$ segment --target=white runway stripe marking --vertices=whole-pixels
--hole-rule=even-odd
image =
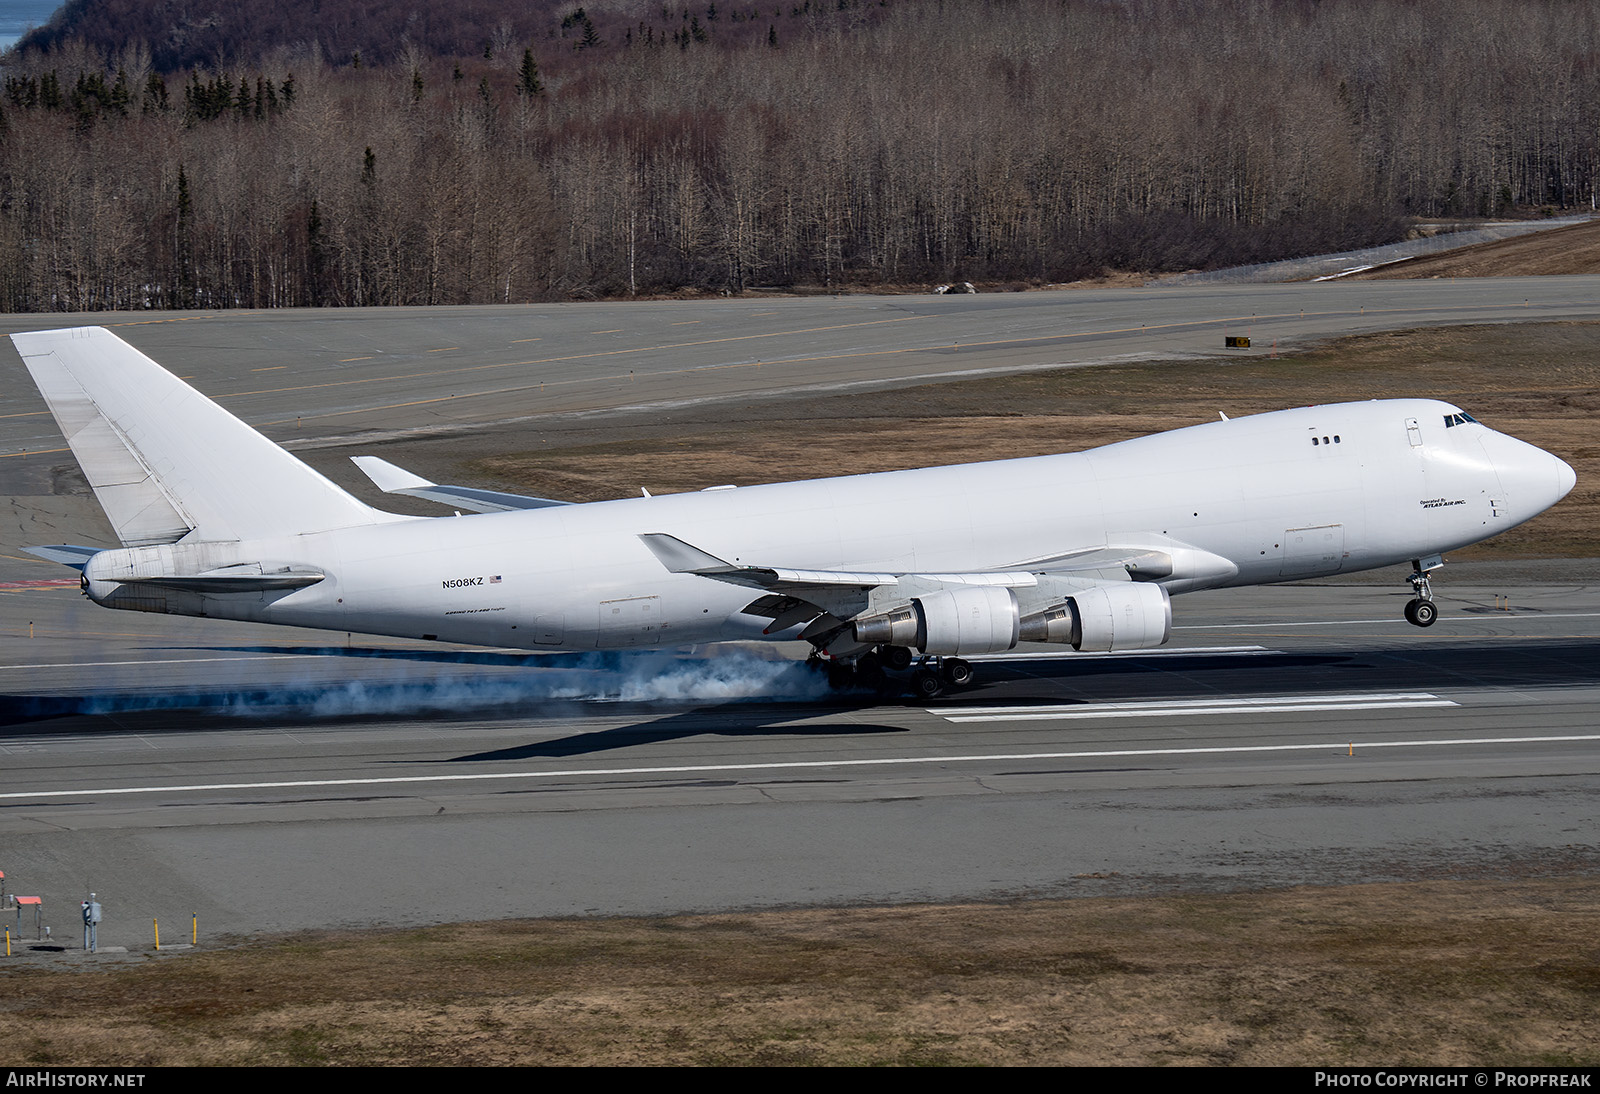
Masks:
[[[1000,662],[1051,660],[1068,660],[1164,657],[1194,655],[1249,655],[1270,654],[1280,652],[1258,645],[1240,646],[1192,647],[1172,647],[1106,652],[1081,652],[1069,649],[1060,651],[1020,652],[969,655],[965,659],[972,662]]]
[[[1173,630],[1228,630],[1295,627],[1388,624],[1403,622],[1398,616],[1389,618],[1313,621],[1285,621],[1265,623],[1241,623],[1174,625]],[[1469,615],[1441,615],[1441,621],[1470,621],[1478,619],[1492,619],[1501,620],[1519,618],[1557,619],[1584,618],[1594,618],[1600,615],[1592,612],[1572,613],[1521,612],[1513,610],[1501,613],[1476,613]]]
[[[1042,706],[943,708],[929,708],[927,712],[957,723],[996,721],[1196,716],[1201,715],[1390,709],[1413,707],[1455,707],[1458,703],[1427,693],[1389,693],[1348,695],[1176,700]]]
[[[40,669],[113,667],[120,666],[148,666],[253,661],[280,660],[321,656],[316,654],[272,654],[268,655],[211,657],[172,659],[149,659],[114,661],[0,665],[0,671],[31,671]]]
[[[507,780],[784,771],[860,767],[1055,760],[1084,760],[1217,754],[1325,751],[1342,756],[1350,749],[1360,750],[1411,747],[1441,747],[1600,741],[1600,734],[1579,735],[1386,741],[1333,741],[1303,744],[1192,747],[997,754],[986,754],[755,763],[554,770],[334,779],[128,787],[107,787],[52,791],[0,793],[0,801],[134,794],[389,786]]]

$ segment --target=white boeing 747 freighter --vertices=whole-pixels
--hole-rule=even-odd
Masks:
[[[921,696],[972,680],[968,655],[1001,653],[1023,642],[1061,643],[1086,652],[1157,647],[1171,636],[1171,595],[1413,563],[1408,621],[1426,627],[1437,617],[1428,577],[1447,551],[1486,539],[1542,513],[1572,490],[1576,475],[1562,459],[1482,425],[1457,406],[1427,398],[1313,406],[1214,422],[1070,454],[578,504],[434,484],[373,456],[356,461],[381,490],[439,500],[459,512],[438,518],[397,515],[364,504],[105,329],[89,327],[12,335],[120,542],[120,547],[43,546],[32,553],[79,568],[86,595],[106,607],[535,650],[653,647],[753,638],[804,640],[836,678],[907,671]]]

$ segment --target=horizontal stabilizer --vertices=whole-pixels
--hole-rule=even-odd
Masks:
[[[49,561],[67,565],[81,572],[92,557],[100,552],[102,548],[73,545],[48,545],[22,548],[26,552]]]
[[[213,595],[232,593],[250,593],[303,588],[325,580],[326,574],[302,571],[267,574],[225,573],[194,575],[172,575],[151,577],[118,579],[119,584],[139,586],[152,586],[182,591]]]
[[[480,513],[534,509],[571,504],[563,501],[518,495],[453,485],[438,485],[376,456],[352,456],[352,461],[382,492],[416,497]]]
[[[156,545],[191,540],[249,540],[407,519],[368,507],[112,333],[96,326],[15,334],[11,336],[123,546]]]

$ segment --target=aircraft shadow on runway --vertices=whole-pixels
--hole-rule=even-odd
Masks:
[[[655,744],[696,737],[857,736],[884,734],[903,734],[911,732],[907,727],[855,721],[800,725],[791,723],[823,713],[815,707],[777,709],[749,704],[725,704],[710,710],[704,707],[664,717],[651,717],[634,724],[454,757],[451,762],[471,762],[544,759],[590,755],[645,744]],[[868,713],[877,703],[860,705],[861,713]]]
[[[829,692],[798,663],[759,661],[778,683],[769,692],[727,693],[720,659],[622,652],[523,654],[450,650],[253,646],[214,648],[217,652],[254,652],[535,671],[409,676],[378,680],[267,680],[253,668],[248,682],[234,687],[130,687],[69,694],[0,693],[0,727],[30,726],[29,732],[142,732],[257,722],[324,725],[424,718],[439,724],[558,715],[565,709],[591,717],[598,708],[639,719],[635,724],[463,759],[574,755],[691,732],[757,733],[888,732],[899,728],[859,723],[844,727],[786,727],[784,723],[824,712],[867,712],[886,706],[923,705],[906,696]],[[1486,687],[1534,689],[1600,683],[1600,641],[1559,639],[1240,655],[1174,652],[1117,658],[985,661],[977,685],[935,703],[973,705],[1268,696],[1365,690]],[[648,686],[643,693],[625,693],[621,680]],[[695,691],[702,670],[716,687]],[[647,688],[660,679],[676,684],[653,693]],[[708,726],[707,711],[725,712]]]

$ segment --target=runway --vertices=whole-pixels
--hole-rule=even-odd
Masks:
[[[651,654],[532,655],[98,610],[57,569],[17,554],[23,543],[106,541],[91,501],[75,490],[61,439],[8,348],[0,410],[0,487],[13,499],[0,553],[0,862],[13,892],[41,892],[64,932],[88,888],[108,906],[102,943],[137,945],[155,916],[227,933],[561,914],[626,914],[824,904],[980,899],[1593,870],[1600,767],[1600,599],[1592,563],[1445,568],[1439,625],[1421,632],[1400,621],[1404,581],[1309,584],[1178,597],[1172,645],[1136,655],[1081,657],[1039,647],[982,661],[978,687],[934,702],[829,693],[783,651],[730,648]],[[1600,314],[1600,278],[1450,284],[1434,282],[1035,294],[966,298],[842,298],[416,311],[109,318],[121,334],[307,457],[360,436],[375,445],[465,428],[527,430],[582,414],[865,385],[1149,355],[1214,354],[1225,332],[1290,342],[1389,326]],[[4,329],[34,329],[44,317],[7,317]]]
[[[644,913],[834,903],[948,900],[1591,870],[1599,864],[1592,824],[1600,781],[1600,595],[1577,585],[1510,587],[1511,611],[1490,590],[1451,586],[1440,623],[1424,635],[1395,618],[1404,591],[1372,585],[1282,587],[1179,598],[1180,637],[1160,652],[1082,658],[1039,649],[983,661],[979,687],[934,703],[824,693],[798,668],[760,678],[778,698],[725,698],[761,660],[742,650],[582,658],[531,669],[521,653],[421,650],[398,643],[313,646],[302,633],[152,618],[142,635],[63,636],[73,613],[107,615],[62,590],[32,594],[52,636],[8,644],[4,681],[0,830],[10,878],[51,877],[63,903],[82,886],[117,894],[118,918],[129,926],[196,915],[214,931],[245,932],[373,923],[413,924],[524,915]],[[37,718],[23,707],[44,700],[86,712]],[[628,692],[664,677],[658,699]]]
[[[1228,335],[1252,338],[1248,356],[1352,333],[1433,325],[1600,318],[1600,276],[1093,290],[961,296],[861,296],[418,309],[366,309],[0,317],[0,333],[68,325],[105,324],[275,440],[304,451],[359,439],[376,443],[510,424],[521,436],[550,416],[627,409],[657,411],[700,402],[891,386],[996,373],[1121,361],[1218,355]],[[9,347],[5,348],[0,401],[0,487],[16,454],[62,449],[60,437]],[[335,468],[341,481],[360,482],[347,468]]]

